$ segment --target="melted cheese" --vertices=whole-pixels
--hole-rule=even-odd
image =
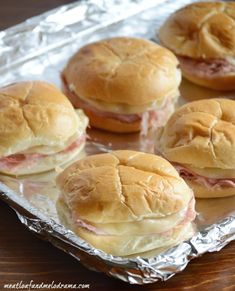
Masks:
[[[96,230],[100,233],[112,235],[146,235],[159,233],[159,234],[170,230],[181,223],[189,220],[193,220],[195,216],[194,205],[194,199],[192,198],[188,205],[183,209],[177,213],[167,216],[160,218],[153,219],[155,218],[148,219],[146,218],[139,221],[132,222],[118,223],[92,223],[92,225],[87,224],[86,228],[92,230],[92,231]],[[79,219],[76,221],[80,224],[81,220]],[[84,222],[83,225],[84,228]]]
[[[157,109],[161,108],[164,104],[166,99],[171,98],[173,99],[179,96],[179,92],[177,88],[172,91],[168,95],[161,99],[156,100],[153,102],[148,103],[141,105],[130,105],[122,103],[111,103],[100,100],[94,99],[89,99],[82,97],[84,96],[79,96],[79,98],[92,106],[97,109],[101,111],[103,111],[122,114],[136,114],[145,112],[150,110]],[[76,94],[75,87],[73,84],[69,84],[69,89]]]

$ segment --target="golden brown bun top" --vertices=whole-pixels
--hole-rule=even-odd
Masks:
[[[228,56],[235,56],[235,2],[201,2],[197,3],[191,4],[177,11],[169,17],[160,29],[159,34],[160,39],[163,44],[177,54],[194,58],[222,58]]]
[[[225,169],[235,169],[235,101],[227,99],[221,99],[207,99],[196,101],[186,104],[177,110],[175,112],[170,118],[164,128],[160,129],[157,135],[156,142],[156,149],[160,151],[169,161],[193,166],[199,168],[205,168],[209,167]]]
[[[60,197],[71,211],[72,216],[98,223],[115,223],[129,221],[138,221],[145,218],[150,218],[163,217],[177,212],[185,208],[188,204],[192,196],[191,191],[184,181],[179,176],[177,172],[169,162],[158,156],[134,151],[124,150],[120,150],[109,153],[90,156],[76,162],[68,168],[57,177],[57,185],[60,189],[61,193]]]
[[[56,146],[64,143],[73,135],[78,131],[78,118],[72,106],[66,97],[53,85],[40,81],[34,81],[30,82],[25,82],[15,83],[0,89],[0,157],[5,156],[19,152],[35,146],[39,146],[43,145],[50,146]]]
[[[131,105],[143,105],[155,101],[160,101],[178,88],[181,77],[179,69],[177,69],[178,62],[175,56],[168,50],[148,40],[124,37],[112,38],[89,44],[79,50],[70,60],[63,72],[63,75],[69,87],[72,87],[75,93],[82,98],[103,101],[109,103],[117,103]]]

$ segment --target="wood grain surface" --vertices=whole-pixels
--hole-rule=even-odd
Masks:
[[[52,246],[50,243],[40,240],[22,225],[17,218],[16,214],[4,203],[0,200],[0,291],[14,289],[4,289],[4,284],[15,283],[22,281],[22,283],[29,283],[32,279],[34,283],[64,283],[89,284],[89,289],[80,289],[83,290],[113,290],[115,291],[130,290],[197,290],[230,291],[235,290],[235,244],[234,242],[217,253],[206,254],[202,257],[194,260],[188,266],[182,273],[178,274],[166,282],[156,282],[158,283],[142,286],[134,286],[109,277],[103,274],[89,271],[73,258]],[[74,1],[62,0],[14,0],[0,0],[0,30],[22,21],[31,16],[39,14],[47,10]]]

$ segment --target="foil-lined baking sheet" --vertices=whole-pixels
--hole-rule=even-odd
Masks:
[[[88,0],[69,4],[30,19],[21,24],[4,31],[0,32],[0,85],[4,85],[21,80],[32,80],[39,79],[51,82],[61,87],[60,73],[68,59],[78,48],[87,43],[108,37],[117,36],[131,36],[147,38],[157,41],[156,31],[168,16],[177,9],[189,3],[197,1],[180,0]],[[134,258],[123,258],[112,256],[94,248],[67,229],[60,225],[54,205],[58,195],[54,180],[57,173],[52,171],[38,175],[28,176],[17,179],[12,177],[0,176],[0,197],[15,210],[20,220],[24,224],[32,231],[74,257],[90,269],[104,272],[109,275],[133,284],[139,284],[152,283],[159,280],[166,280],[184,269],[190,260],[201,255],[206,252],[218,251],[235,238],[235,197],[216,199],[198,199],[196,204],[197,216],[195,223],[197,231],[193,237],[177,246],[159,254],[156,250],[145,256]],[[153,152],[153,138],[151,131],[145,139],[137,134],[127,134],[123,135],[107,133],[89,128],[87,144],[82,155],[106,152],[115,149],[131,149]],[[235,92],[225,93],[202,88],[183,80],[180,88],[182,97],[179,103],[183,103],[196,99],[212,97],[235,97]]]

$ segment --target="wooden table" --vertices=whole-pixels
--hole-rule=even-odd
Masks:
[[[135,286],[110,278],[103,274],[93,272],[88,270],[73,258],[52,246],[50,243],[40,240],[31,233],[20,223],[15,214],[7,205],[0,201],[0,291],[14,289],[4,289],[4,284],[9,283],[16,283],[18,282],[29,283],[32,279],[34,283],[50,283],[54,281],[56,283],[64,283],[89,284],[90,288],[85,290],[144,290],[197,290],[230,291],[235,290],[235,242],[231,243],[221,251],[217,253],[206,254],[202,257],[191,262],[185,271],[177,275],[168,281],[142,286]],[[62,0],[40,0],[36,1],[28,0],[0,0],[0,30],[20,22],[29,17],[60,5],[74,1]]]

